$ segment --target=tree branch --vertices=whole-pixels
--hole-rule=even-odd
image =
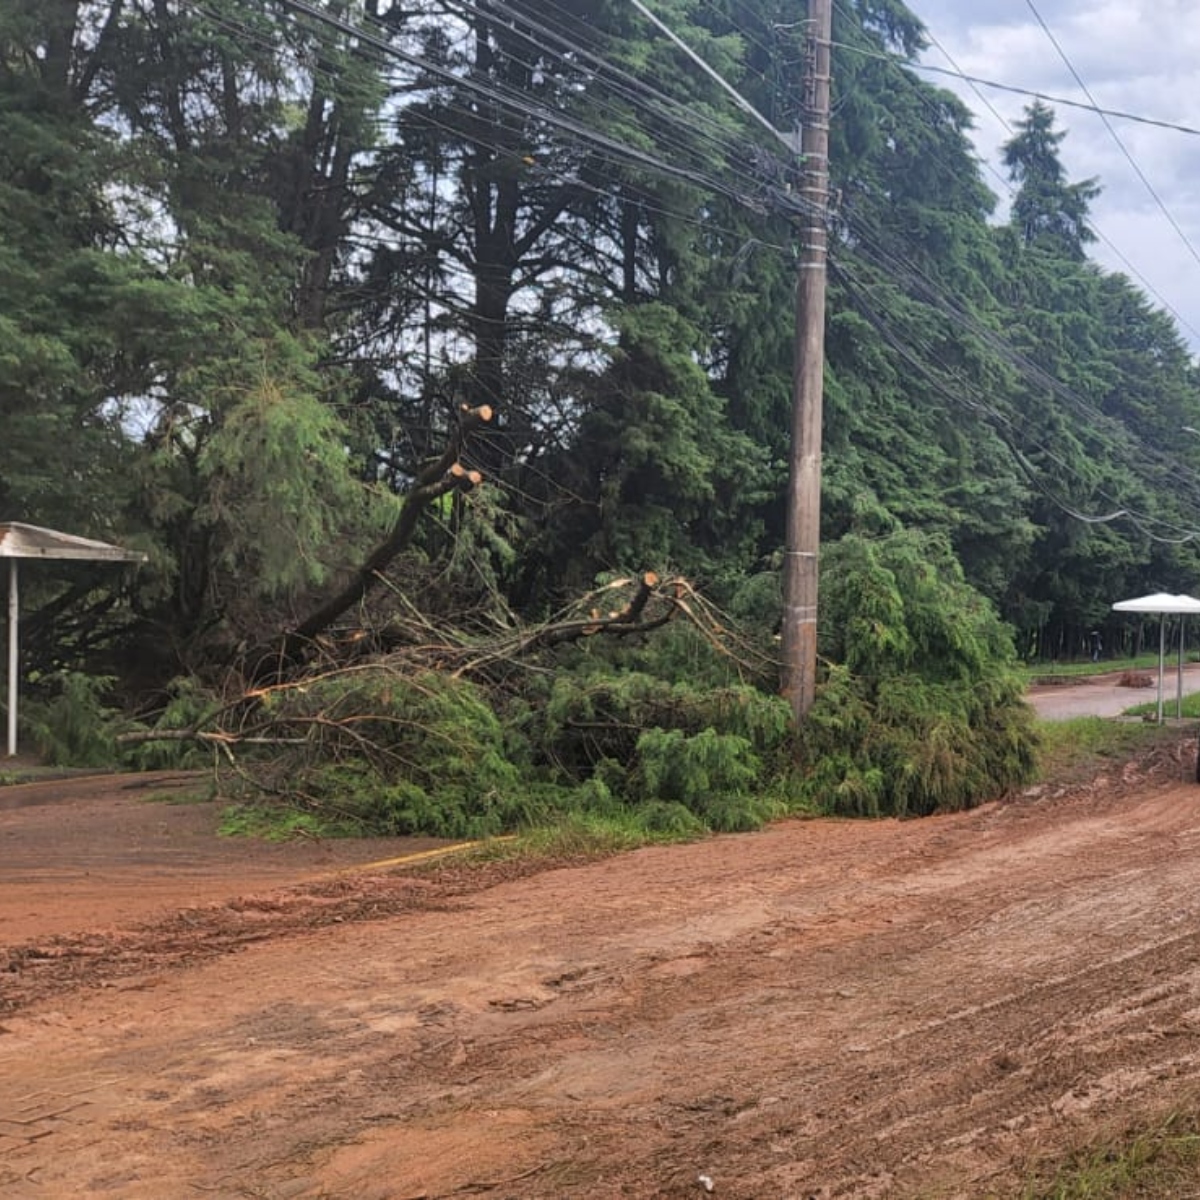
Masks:
[[[390,533],[371,553],[343,588],[285,634],[282,645],[273,650],[263,648],[249,664],[252,677],[259,680],[280,673],[299,658],[309,643],[348,610],[360,603],[378,582],[387,565],[410,544],[421,515],[434,500],[452,491],[468,491],[482,483],[480,472],[465,470],[457,460],[470,433],[493,420],[492,409],[487,404],[472,408],[463,405],[454,429],[441,456],[422,468],[404,499],[399,515]]]

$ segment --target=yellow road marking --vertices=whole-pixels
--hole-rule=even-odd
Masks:
[[[515,834],[487,839],[478,839],[396,857],[359,864],[354,864],[340,868],[334,873],[339,874],[377,869],[441,857],[487,844],[501,843],[515,840]]]

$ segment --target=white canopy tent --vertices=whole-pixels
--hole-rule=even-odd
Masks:
[[[17,724],[19,661],[19,596],[18,559],[35,559],[81,560],[111,562],[142,562],[146,555],[103,542],[71,535],[31,525],[15,523],[0,523],[0,557],[9,559],[8,632],[8,689],[7,756],[14,757],[17,752]]]
[[[1182,715],[1182,681],[1184,642],[1183,631],[1183,618],[1190,614],[1200,614],[1200,599],[1181,594],[1156,593],[1115,603],[1112,607],[1114,611],[1139,614],[1157,614],[1160,618],[1160,632],[1157,717],[1161,725],[1163,718],[1163,690],[1165,655],[1165,619],[1167,614],[1177,614],[1181,616],[1177,678],[1177,717]]]

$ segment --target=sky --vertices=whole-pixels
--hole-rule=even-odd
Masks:
[[[1162,203],[1161,209],[1097,114],[1054,104],[1057,128],[1068,134],[1060,149],[1070,183],[1094,177],[1104,189],[1092,206],[1092,226],[1100,239],[1089,251],[1102,265],[1130,276],[1156,306],[1174,311],[1183,337],[1200,356],[1200,137],[1110,117],[1113,128]],[[1200,0],[1033,0],[1033,4],[1099,106],[1200,129]],[[1029,0],[908,0],[909,7],[926,25],[934,42],[921,62],[950,68],[944,49],[963,73],[1085,103],[1088,99],[1038,21]],[[975,144],[985,165],[982,176],[1000,200],[999,214],[1007,213],[1008,199],[999,149],[1012,133],[988,107],[1010,124],[1019,119],[1030,98],[979,86],[979,95],[966,82],[922,73],[925,78],[957,93],[976,116]],[[1172,219],[1188,240],[1173,229]]]

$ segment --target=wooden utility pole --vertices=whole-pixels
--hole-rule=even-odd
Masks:
[[[804,112],[802,117],[800,198],[804,206],[797,286],[793,398],[783,590],[782,650],[783,654],[782,693],[789,702],[798,729],[814,702],[816,669],[821,480],[824,347],[827,245],[826,219],[829,184],[830,49],[832,0],[808,0],[808,38],[804,68]]]

